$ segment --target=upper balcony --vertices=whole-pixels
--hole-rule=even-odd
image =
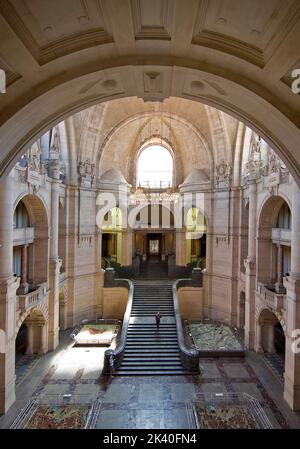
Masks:
[[[286,309],[285,305],[286,295],[284,294],[279,294],[271,290],[269,290],[266,286],[259,282],[258,281],[257,289],[257,293],[260,298],[265,304],[266,306],[271,308],[273,310],[280,313]]]
[[[44,283],[39,285],[37,289],[25,295],[18,295],[17,298],[16,311],[20,311],[22,313],[26,312],[35,307],[45,300],[48,295],[47,284],[46,282]]]
[[[291,230],[289,229],[277,228],[273,228],[272,231],[272,239],[274,243],[278,243],[289,246],[291,243]]]
[[[34,239],[34,228],[32,227],[26,227],[22,228],[14,228],[13,233],[13,245],[16,246],[28,244],[33,243]]]

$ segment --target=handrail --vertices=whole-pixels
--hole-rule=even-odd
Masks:
[[[119,341],[116,348],[114,350],[110,349],[107,349],[104,354],[104,361],[103,374],[105,375],[110,374],[110,360],[113,356],[114,369],[118,368],[121,364],[123,359],[126,342],[128,330],[129,321],[130,319],[133,300],[134,285],[133,282],[128,279],[114,279],[112,283],[109,283],[106,288],[124,287],[128,289],[128,299],[123,321],[122,325],[122,329]]]
[[[178,342],[180,359],[183,366],[190,372],[196,374],[200,373],[199,363],[200,355],[200,351],[197,349],[189,349],[185,344],[183,331],[181,317],[179,309],[178,294],[177,292],[180,287],[189,286],[195,286],[194,282],[190,279],[178,279],[173,283],[172,288],[174,309],[176,324]]]

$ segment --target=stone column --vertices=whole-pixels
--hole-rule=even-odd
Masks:
[[[165,261],[165,234],[162,234],[161,237],[161,260],[164,261]]]
[[[122,265],[128,266],[132,266],[133,246],[133,238],[131,229],[127,229],[129,230],[124,230],[122,234]]]
[[[38,353],[41,355],[45,354],[47,351],[47,324],[45,323],[41,323],[40,326],[40,348]]]
[[[286,298],[286,344],[285,363],[284,386],[284,398],[292,409],[296,411],[300,411],[300,352],[297,353],[293,344],[296,338],[300,334],[295,335],[297,329],[300,330],[300,190],[294,181],[293,185],[292,206],[291,214],[292,218],[291,243],[291,269],[290,276],[284,278],[284,285],[287,291]]]
[[[60,183],[58,174],[54,171],[51,187],[51,221],[50,244],[49,276],[49,286],[50,290],[49,299],[49,350],[55,350],[59,342],[59,283],[60,265],[61,263],[58,256],[59,210],[59,187]]]
[[[19,285],[19,279],[13,276],[12,268],[13,262],[13,196],[14,190],[13,179],[10,174],[5,180],[0,183],[0,326],[1,334],[0,363],[0,414],[5,414],[15,400],[15,337],[16,315],[16,291]]]
[[[26,328],[27,332],[26,351],[27,356],[28,355],[32,355],[34,352],[34,336],[35,328],[34,324],[30,323],[26,323],[27,329]]]
[[[257,189],[256,180],[249,181],[249,215],[248,238],[248,255],[244,262],[246,270],[245,283],[245,344],[248,349],[254,349],[255,319],[255,301],[256,279],[256,243],[257,221],[256,214],[257,216]]]
[[[29,289],[29,285],[27,282],[27,268],[28,262],[27,264],[28,256],[28,245],[23,245],[22,247],[21,260],[21,279],[20,286],[18,290],[18,295],[25,295],[27,294]]]
[[[67,328],[67,301],[64,299],[63,298],[60,302],[59,307],[59,326],[60,330],[66,330]]]
[[[274,331],[274,323],[269,323],[266,325],[267,329],[267,339],[268,343],[267,348],[267,352],[271,354],[275,354],[276,352],[275,346],[274,343],[275,338]]]
[[[177,229],[176,232],[176,265],[183,266],[187,265],[186,264],[186,245],[185,230],[183,229]]]
[[[144,234],[143,237],[143,252],[142,257],[143,261],[146,261],[147,259],[147,234]]]
[[[275,285],[275,288],[276,292],[280,294],[285,293],[285,290],[283,284],[283,250],[282,245],[278,244],[277,247],[277,281]]]
[[[259,323],[257,323],[257,337],[256,335],[257,341],[256,348],[256,352],[262,353],[264,352],[262,342],[262,325]]]

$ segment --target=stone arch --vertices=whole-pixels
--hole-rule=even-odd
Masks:
[[[172,129],[172,128],[168,122],[168,114],[164,112],[162,115],[163,117],[164,126],[170,130],[168,136],[164,135],[162,137],[154,134],[148,134],[142,139],[143,131],[154,118],[161,117],[161,114],[153,112],[145,112],[143,113],[138,113],[126,118],[113,127],[103,141],[98,151],[96,166],[98,173],[101,171],[101,163],[105,154],[109,149],[110,144],[118,133],[124,128],[126,129],[130,124],[143,120],[143,125],[140,124],[139,130],[131,145],[131,156],[130,156],[126,166],[126,173],[122,173],[130,182],[131,178],[135,184],[135,176],[131,176],[135,173],[135,167],[137,155],[146,142],[152,139],[158,139],[158,144],[162,140],[168,147],[172,149],[174,156],[176,176],[176,183],[179,184],[183,179],[183,165],[181,153],[178,151],[179,145]],[[214,171],[214,154],[206,137],[196,125],[191,123],[183,117],[172,113],[172,122],[178,123],[192,131],[204,150],[207,158],[209,169],[209,176],[212,180]]]
[[[137,176],[139,160],[144,151],[148,148],[154,146],[158,146],[167,151],[170,155],[172,159],[172,183],[171,188],[177,185],[176,174],[177,176],[176,163],[176,158],[175,153],[172,147],[165,140],[161,139],[157,136],[153,136],[153,137],[145,140],[140,148],[136,151],[135,156],[132,161],[134,169],[132,170],[133,180],[133,185],[137,187]]]
[[[285,341],[287,336],[285,322],[281,314],[277,312],[265,307],[261,307],[257,312],[256,319],[256,348],[257,352],[266,352],[272,354],[276,353],[275,330],[278,325],[283,333]]]
[[[282,206],[283,202],[286,202],[290,210],[292,209],[291,199],[283,192],[281,192],[276,195],[272,195],[271,193],[267,193],[263,199],[258,209],[258,225],[260,225],[264,217],[263,215],[265,212],[267,216],[272,216],[272,220],[276,219],[276,215],[279,211],[281,206]],[[268,209],[267,214],[266,211],[266,207],[268,207]],[[272,212],[273,210],[273,214],[269,215],[271,214],[268,212]]]
[[[28,192],[24,191],[17,197],[14,203],[14,211],[21,200],[23,201],[28,211],[30,219],[30,223],[34,225],[35,224],[38,226],[42,226],[49,227],[49,212],[48,207],[43,197],[37,193],[37,194],[28,193]]]
[[[19,317],[16,322],[15,332],[15,336],[16,336],[20,328],[26,319],[32,314],[36,313],[43,317],[45,323],[48,323],[49,319],[49,312],[48,305],[44,302],[43,302],[32,309],[28,310],[19,316]]]
[[[286,321],[284,315],[275,310],[269,309],[264,306],[259,306],[261,307],[257,308],[255,313],[256,315],[256,321],[259,322],[262,316],[263,311],[267,311],[273,314],[277,319],[280,323],[286,336],[287,336],[287,332]]]
[[[14,204],[14,209],[16,208],[18,203],[22,200],[27,210],[29,217],[29,225],[34,228],[34,236],[33,243],[28,246],[28,257],[29,261],[28,272],[28,281],[32,284],[32,288],[44,282],[47,282],[48,276],[48,262],[49,232],[49,214],[43,198],[39,195],[27,194],[24,191],[17,199]]]
[[[25,319],[22,321],[26,323],[27,333],[26,354],[45,354],[48,349],[48,326],[49,316],[48,307],[44,304],[39,304],[39,305],[30,310]]]
[[[275,288],[275,283],[282,281],[277,279],[277,248],[272,242],[273,238],[272,235],[272,229],[277,227],[277,218],[281,207],[285,201],[291,210],[290,202],[285,199],[282,195],[277,195],[275,196],[269,196],[264,200],[259,209],[258,216],[257,245],[257,265],[258,281],[263,283],[271,288]]]
[[[1,177],[9,172],[16,162],[19,156],[45,131],[70,115],[94,104],[114,98],[140,94],[137,90],[130,93],[122,91],[89,95],[83,93],[84,86],[95,80],[95,76],[101,76],[102,71],[82,74],[73,72],[67,73],[62,77],[57,77],[56,81],[50,85],[46,83],[36,93],[30,104],[30,115],[28,111],[28,105],[17,101],[15,107],[10,109],[10,116],[2,126],[0,135],[4,149],[0,169]],[[264,91],[254,89],[255,85],[240,77],[238,84],[236,76],[231,76],[229,71],[223,72],[222,76],[211,71],[206,68],[206,76],[217,83],[222,85],[222,95],[217,91],[213,97],[205,94],[189,96],[194,100],[210,105],[238,118],[245,123],[266,140],[286,164],[299,184],[299,158],[296,152],[297,145],[299,141],[299,130],[289,115],[284,115],[284,108],[279,102],[276,107],[268,101],[268,97]],[[178,71],[186,77],[201,78],[203,72],[195,68],[194,61],[186,59],[183,64],[182,60],[172,57],[172,63],[167,57],[161,58],[157,69],[171,75],[170,83]],[[108,66],[105,71],[108,80],[114,73],[118,69],[121,79],[132,78],[132,71],[138,68],[147,70],[147,66],[140,65],[141,61],[132,56],[131,64],[126,59],[126,65],[112,68]],[[21,124],[16,133],[11,133],[11,127],[15,121]],[[174,91],[174,96],[186,96],[179,87]],[[61,101],[57,102],[58,97]]]

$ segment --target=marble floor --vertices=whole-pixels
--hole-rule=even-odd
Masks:
[[[95,348],[73,347],[68,331],[60,334],[60,344],[56,351],[39,358],[24,374],[16,389],[17,400],[6,415],[0,417],[0,428],[8,428],[29,399],[37,395],[79,395],[91,403],[97,399],[102,403],[96,424],[96,428],[113,429],[187,429],[188,425],[185,401],[192,398],[195,393],[226,392],[245,392],[258,399],[274,428],[300,428],[300,414],[291,411],[282,397],[283,387],[278,376],[265,362],[261,356],[248,351],[245,358],[233,358],[201,359],[202,374],[195,376],[116,377],[111,380],[100,376],[105,348]]]

